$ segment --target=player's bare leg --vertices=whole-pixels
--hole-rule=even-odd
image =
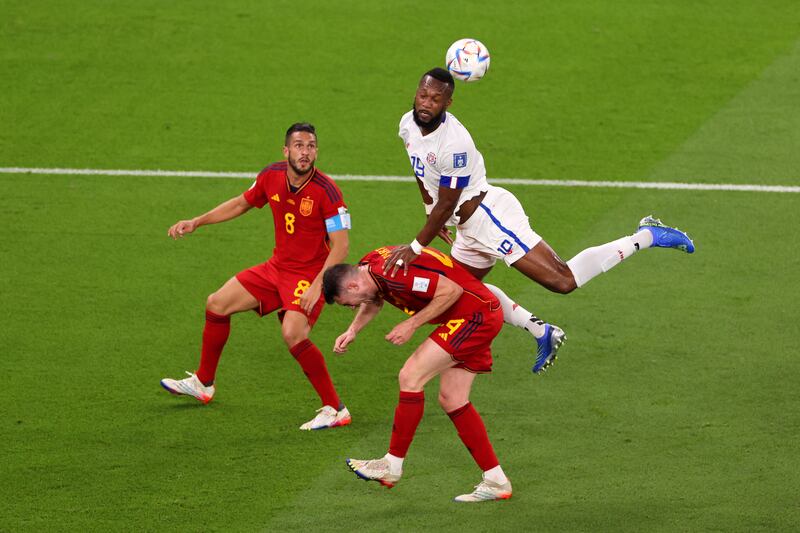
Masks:
[[[257,299],[248,291],[244,287],[236,277],[232,277],[222,287],[207,297],[206,309],[218,315],[227,316],[237,313],[254,309],[258,307],[259,303]]]
[[[472,493],[458,496],[454,501],[463,502],[475,502],[510,498],[512,493],[511,484],[500,465],[494,452],[481,417],[468,399],[475,374],[461,368],[449,368],[441,372],[440,377],[439,403],[451,419],[456,428],[461,439],[483,472],[481,481]]]
[[[281,324],[281,330],[282,336],[288,348],[290,348],[303,340],[307,339],[312,328],[308,321],[307,316],[300,312],[292,310],[287,310],[284,315]]]
[[[253,309],[258,307],[258,300],[248,292],[234,276],[219,289],[208,297],[206,305],[206,315],[201,354],[200,365],[195,374],[188,372],[189,377],[179,380],[168,378],[161,380],[161,386],[172,394],[191,396],[204,403],[210,402],[215,394],[214,380],[219,360],[230,332],[230,315],[236,313]]]
[[[315,417],[300,426],[300,430],[319,430],[347,425],[351,423],[351,415],[339,398],[328,371],[324,357],[321,352],[308,338],[311,328],[306,315],[300,312],[292,310],[287,310],[283,317],[281,328],[283,338],[290,352],[297,361],[320,398],[322,405]]]
[[[532,368],[535,373],[545,370],[555,361],[559,349],[566,337],[562,329],[557,326],[549,324],[542,320],[507,296],[505,292],[498,287],[490,284],[484,283],[489,290],[497,297],[501,304],[504,316],[504,322],[518,328],[525,330],[533,336],[537,343],[536,360]],[[490,272],[493,267],[478,268],[454,259],[454,261],[469,271],[472,275],[481,281]]]
[[[546,242],[542,240],[519,259],[512,264],[514,268],[551,291],[564,294],[573,291],[577,286],[574,276],[570,268]]]
[[[389,449],[388,453],[380,459],[364,460],[347,458],[346,462],[352,471],[362,479],[376,481],[390,488],[401,478],[404,459],[424,411],[424,385],[438,374],[456,364],[448,353],[431,339],[426,339],[407,360],[397,377],[400,388],[398,405],[395,412]]]
[[[583,286],[595,277],[608,271],[638,251],[653,247],[675,248],[688,253],[694,253],[694,243],[684,232],[662,224],[658,219],[648,216],[641,220],[637,232],[610,242],[585,249],[565,263],[544,240],[539,243],[524,256],[512,265],[521,272],[551,291],[565,294]]]

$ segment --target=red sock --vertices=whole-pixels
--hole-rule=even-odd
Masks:
[[[471,403],[469,401],[466,405],[448,413],[456,428],[460,438],[471,454],[481,470],[486,471],[499,465],[499,462],[490,443],[486,429],[480,416]]]
[[[203,337],[200,366],[196,372],[198,379],[205,385],[213,383],[220,356],[228,338],[230,331],[230,316],[218,315],[206,309],[206,319]]]
[[[328,405],[340,410],[341,403],[328,372],[324,357],[321,352],[309,339],[305,339],[290,348],[289,350],[299,364],[319,396],[323,405]]]
[[[416,392],[409,392],[401,390],[399,394],[399,402],[395,411],[392,433],[390,442],[389,453],[397,457],[405,457],[419,423],[423,415],[424,409],[424,391]]]

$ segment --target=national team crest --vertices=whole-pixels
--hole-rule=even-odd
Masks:
[[[436,156],[433,152],[429,152],[426,158],[429,165],[435,165],[436,161]]]
[[[314,202],[312,198],[307,197],[302,199],[300,203],[299,210],[300,214],[304,216],[309,216],[312,212]]]

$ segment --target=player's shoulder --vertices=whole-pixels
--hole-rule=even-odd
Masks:
[[[469,150],[474,148],[474,142],[469,132],[463,124],[451,113],[447,112],[444,121],[442,125],[445,129],[443,139],[442,147],[444,151],[461,152],[465,150]]]
[[[288,164],[289,163],[285,160],[271,163],[265,167],[259,172],[258,177],[272,177],[273,175],[284,176],[286,172]]]
[[[456,116],[447,111],[443,123],[445,129],[446,137],[449,139],[469,139],[471,142],[471,135],[466,127],[459,121]]]
[[[402,116],[399,122],[399,124],[401,128],[404,126],[410,124],[408,123],[413,123],[413,109],[407,112],[403,115]]]
[[[317,169],[316,168],[309,183],[323,192],[331,202],[337,202],[343,200],[341,191],[335,181],[331,177]]]
[[[372,264],[383,261],[384,259],[389,257],[391,250],[387,247],[380,247],[369,252],[364,255],[359,262],[359,264]]]
[[[403,140],[407,140],[412,130],[411,129],[415,124],[413,120],[413,110],[406,113],[401,117],[398,128],[398,134]]]

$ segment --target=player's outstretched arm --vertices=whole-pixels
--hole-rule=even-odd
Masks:
[[[461,194],[461,189],[452,189],[440,186],[438,200],[427,219],[426,223],[417,235],[415,240],[409,245],[401,245],[394,249],[384,265],[384,274],[388,273],[393,278],[397,271],[402,265],[404,273],[408,273],[409,264],[416,259],[424,246],[430,244],[437,235],[439,235],[448,219],[452,216]]]
[[[459,285],[444,276],[439,276],[435,293],[432,300],[422,309],[409,318],[394,327],[390,333],[386,335],[385,339],[396,345],[400,345],[406,342],[412,337],[414,332],[420,327],[441,314],[453,305],[460,298],[463,293],[463,288]]]
[[[361,304],[357,313],[347,330],[335,340],[333,351],[340,354],[347,352],[347,346],[355,340],[357,333],[363,329],[382,309],[383,299],[376,302],[366,302]]]
[[[242,194],[223,203],[206,213],[190,220],[183,220],[179,221],[169,228],[168,235],[174,239],[180,238],[187,234],[191,233],[202,225],[213,224],[226,221],[239,216],[250,210],[252,207],[247,201]]]
[[[306,313],[310,313],[319,299],[322,289],[322,283],[324,272],[331,266],[344,262],[347,256],[349,249],[349,230],[344,229],[327,234],[329,238],[330,251],[322,268],[309,287],[300,297],[300,306]]]

